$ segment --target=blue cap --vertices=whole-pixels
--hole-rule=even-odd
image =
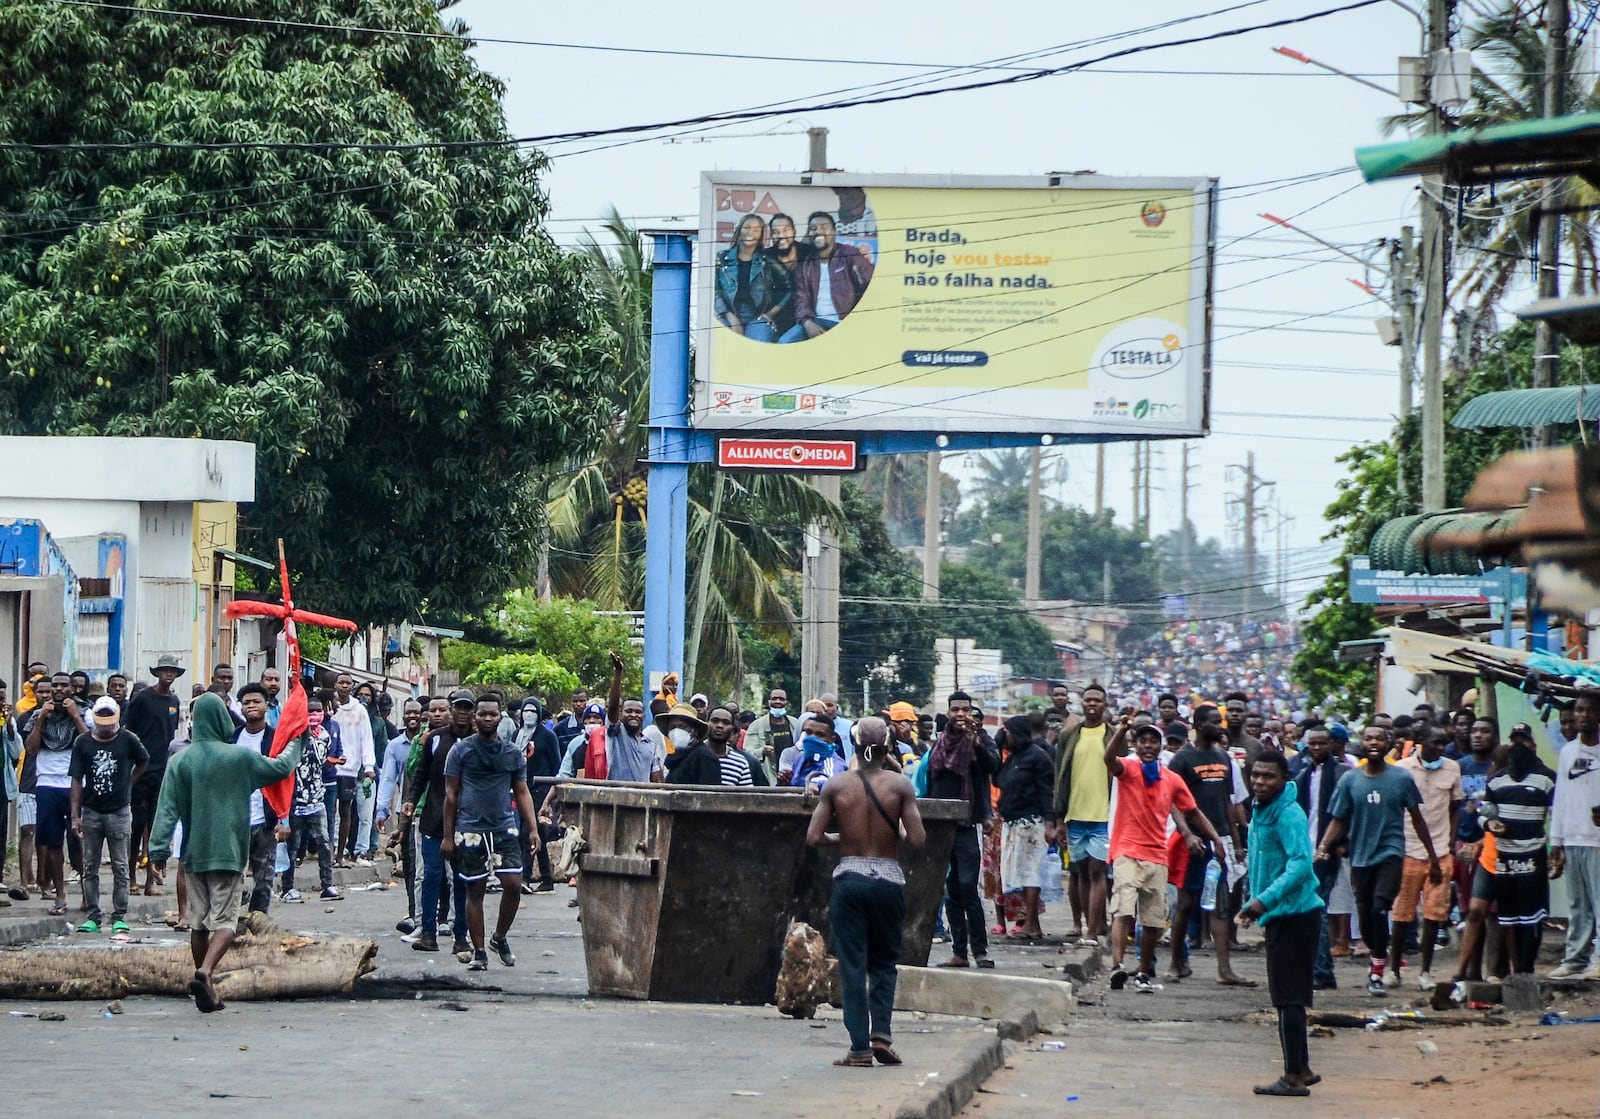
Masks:
[[[1339,723],[1333,723],[1328,726],[1328,732],[1331,738],[1343,743],[1348,743],[1350,737],[1350,733],[1347,727]]]

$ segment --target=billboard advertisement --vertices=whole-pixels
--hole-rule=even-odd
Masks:
[[[697,298],[695,426],[720,431],[951,431],[1189,437],[1206,432],[1210,368],[1209,303],[1215,182],[1208,179],[1124,179],[1081,174],[997,179],[721,172],[703,175]]]

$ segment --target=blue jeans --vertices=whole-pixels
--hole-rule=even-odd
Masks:
[[[1313,981],[1319,984],[1334,984],[1336,979],[1326,916],[1326,905],[1334,884],[1337,880],[1340,863],[1338,858],[1313,863],[1317,881],[1316,891],[1324,906],[1324,918],[1319,925],[1318,945],[1313,965]]]
[[[441,852],[442,838],[423,836],[421,840],[423,871],[420,902],[422,933],[430,937],[437,937],[440,892],[442,887],[445,865]],[[458,939],[466,938],[466,893],[459,879],[455,879],[452,867],[454,913],[452,928],[453,936]]]
[[[771,343],[777,340],[776,332],[770,323],[758,320],[752,320],[744,325],[744,336],[751,341],[766,343]]]
[[[892,1041],[891,1021],[906,906],[902,886],[852,873],[835,878],[829,907],[834,952],[838,961],[843,1014],[853,1054],[871,1054],[871,1040]]]
[[[785,331],[777,341],[782,344],[788,344],[806,340],[808,336],[802,324],[797,323]],[[813,321],[826,332],[839,324],[837,319],[815,318]]]

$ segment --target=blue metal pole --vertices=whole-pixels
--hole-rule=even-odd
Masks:
[[[693,441],[689,423],[689,349],[692,234],[661,232],[653,234],[651,369],[649,420],[649,450],[644,638],[644,680],[647,711],[652,673],[683,673],[686,600],[689,466]]]

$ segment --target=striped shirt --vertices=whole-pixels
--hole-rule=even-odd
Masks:
[[[1525,855],[1543,850],[1546,842],[1545,822],[1548,810],[1553,800],[1555,781],[1553,772],[1541,764],[1536,766],[1520,781],[1513,778],[1509,771],[1503,771],[1488,782],[1484,799],[1496,807],[1503,829],[1496,837],[1497,850],[1502,855]]]
[[[721,784],[728,786],[753,786],[753,781],[749,763],[744,754],[737,750],[730,748],[719,759]]]

